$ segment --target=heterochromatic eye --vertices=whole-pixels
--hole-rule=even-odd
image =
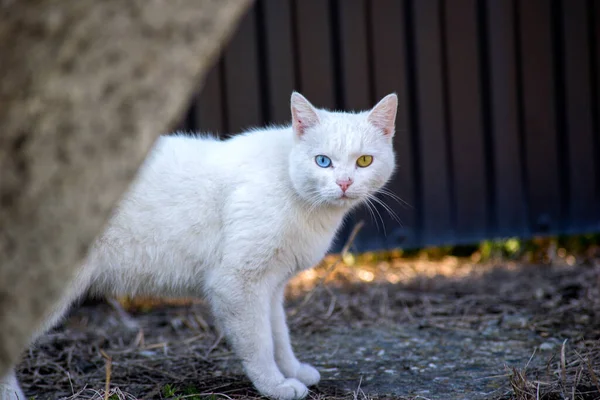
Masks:
[[[324,155],[318,155],[315,157],[315,161],[318,166],[323,168],[327,168],[331,166],[331,159],[328,157]]]
[[[368,167],[373,161],[373,156],[369,155],[361,155],[357,160],[357,165],[362,168]]]

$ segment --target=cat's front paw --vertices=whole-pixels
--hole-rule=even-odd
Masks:
[[[305,363],[301,363],[296,373],[296,378],[303,383],[308,386],[312,386],[317,384],[320,380],[320,374],[317,369],[310,365]]]
[[[302,399],[306,397],[308,393],[308,388],[303,383],[296,379],[292,378],[289,378],[284,380],[281,384],[271,388],[258,388],[260,392],[270,398],[278,400],[297,400]]]

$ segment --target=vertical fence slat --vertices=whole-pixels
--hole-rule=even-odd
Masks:
[[[449,160],[447,156],[447,141],[445,135],[444,95],[443,80],[439,3],[437,0],[419,0],[413,2],[414,12],[416,67],[418,98],[419,142],[422,177],[421,186],[422,190],[420,206],[423,214],[422,239],[424,243],[432,244],[451,243],[455,238],[453,232],[451,202],[451,192],[449,172]]]
[[[226,84],[227,114],[229,133],[236,133],[244,129],[263,124],[262,119],[257,50],[256,19],[255,11],[253,7],[243,18],[237,31],[232,38],[224,54],[224,69]]]
[[[206,132],[215,134],[224,133],[228,129],[224,125],[222,89],[220,84],[221,80],[220,63],[218,63],[211,68],[205,79],[205,82],[202,90],[197,97],[193,107],[196,117],[196,125],[193,129],[200,132]]]
[[[586,1],[582,0],[563,1],[563,5],[565,80],[567,132],[570,185],[568,189],[569,197],[568,231],[574,232],[589,230],[594,226],[597,214],[595,194],[596,184],[594,157],[594,141],[592,128],[591,87],[589,50]]]
[[[590,72],[593,74],[595,83],[594,92],[594,107],[595,121],[594,130],[596,159],[595,160],[596,182],[596,204],[597,210],[600,210],[600,4],[595,0],[589,0],[588,4],[591,15],[591,39],[593,43],[592,52],[594,69]],[[600,220],[596,220],[596,230],[600,229]]]
[[[495,235],[500,236],[524,235],[528,232],[527,210],[524,186],[523,167],[521,157],[522,152],[519,135],[518,108],[518,103],[515,38],[515,24],[513,8],[513,2],[489,0],[486,5],[488,28],[488,35],[491,99],[490,103],[493,157],[494,161],[495,205],[496,203],[495,222],[496,230]]]
[[[294,80],[295,63],[293,53],[291,4],[290,0],[262,0],[264,13],[264,17],[267,60],[263,60],[267,65],[268,94],[270,99],[270,109],[268,113],[270,117],[270,123],[290,123],[290,110],[289,101],[291,93],[296,87]]]
[[[415,203],[415,172],[413,168],[412,133],[412,123],[409,110],[409,92],[407,62],[407,48],[405,2],[394,0],[379,0],[370,3],[371,11],[371,27],[374,94],[377,100],[392,92],[396,92],[399,101],[394,142],[397,160],[397,168],[393,178],[387,187],[411,206],[399,204],[386,195],[380,197],[396,211],[402,223],[402,226],[390,218],[386,219],[385,224],[387,235],[384,242],[386,247],[405,246],[409,247],[418,245],[416,208],[421,206]]]
[[[365,10],[365,0],[351,0],[349,1],[339,1],[339,7],[341,60],[342,87],[343,97],[343,108],[347,110],[363,110],[372,106],[370,96],[368,64],[369,56],[367,48],[367,34]]]
[[[333,57],[331,37],[330,11],[327,1],[317,0],[296,0],[296,32],[299,58],[298,62],[300,82],[299,83],[302,93],[317,107],[335,108],[335,103],[333,69]]]
[[[530,208],[530,221],[533,233],[552,233],[558,230],[560,219],[560,204],[556,116],[555,99],[554,65],[551,28],[551,2],[547,0],[523,0],[518,2],[520,18],[519,25],[520,30],[522,70],[523,118],[526,152],[526,162],[528,189],[528,196]]]
[[[340,85],[337,101],[339,107],[345,110],[365,110],[373,106],[370,96],[369,61],[367,37],[366,5],[364,0],[336,1],[339,22],[337,27],[338,31],[334,36],[338,38],[339,42],[333,44],[338,46],[338,53],[340,58],[338,64],[339,70],[336,71]],[[387,232],[387,228],[381,226],[383,222],[374,220],[379,218],[376,211],[374,218],[370,212],[365,205],[352,212],[353,221],[349,225],[353,225],[360,220],[364,220],[366,224],[361,231],[357,239],[360,243],[377,248],[385,246],[383,242]],[[373,201],[374,206],[383,217],[386,212]],[[349,230],[353,227],[347,226]]]
[[[483,137],[482,105],[478,57],[476,0],[457,0],[445,3],[446,30],[445,34],[448,62],[448,77],[450,125],[452,148],[453,177],[455,201],[455,232],[463,241],[470,242],[479,240],[487,235],[488,221],[486,180],[486,164]]]

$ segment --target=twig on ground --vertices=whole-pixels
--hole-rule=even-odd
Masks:
[[[223,335],[220,331],[219,334],[216,340],[215,341],[206,352],[205,354],[205,358],[207,358],[210,354],[221,342],[223,338]]]
[[[589,357],[587,357],[585,361],[587,366],[590,377],[593,383],[597,389],[599,394],[600,392],[600,384],[596,374],[593,368]]]
[[[105,389],[104,400],[108,400],[109,398],[110,385],[111,373],[112,358],[102,350],[100,350],[100,352],[102,356],[106,361],[105,366],[105,370],[106,378]]]
[[[566,388],[567,371],[566,366],[566,357],[565,353],[566,353],[565,349],[566,345],[568,339],[564,339],[561,349],[561,353],[560,357],[561,357],[560,361],[561,369],[561,377],[562,383],[564,388]]]

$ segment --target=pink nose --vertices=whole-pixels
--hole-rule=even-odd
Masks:
[[[340,179],[336,180],[336,182],[341,189],[343,189],[342,190],[344,194],[351,185],[352,185],[353,181],[353,180],[349,178],[344,180]]]

